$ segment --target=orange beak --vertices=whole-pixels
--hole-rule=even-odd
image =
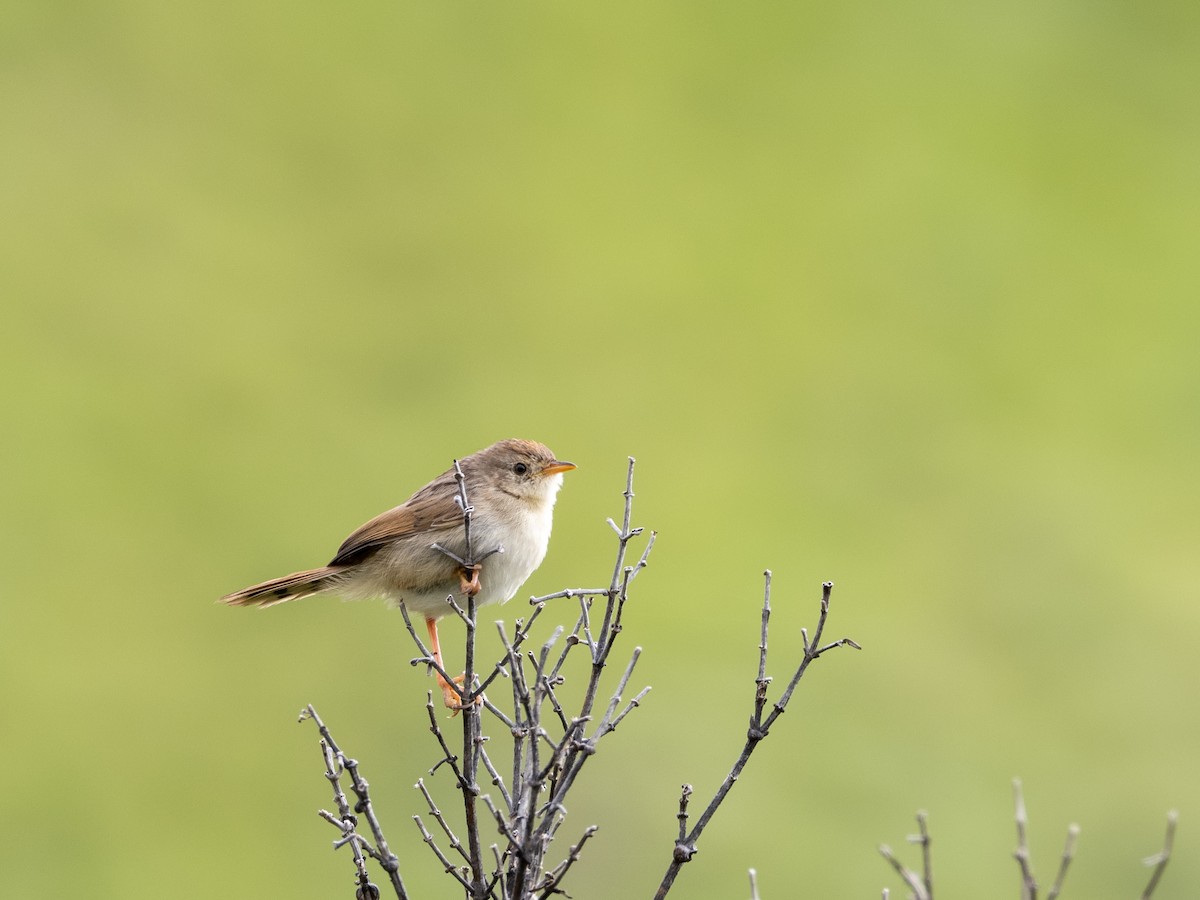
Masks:
[[[542,470],[542,475],[551,475],[572,470],[578,467],[574,464],[569,462],[554,460]]]

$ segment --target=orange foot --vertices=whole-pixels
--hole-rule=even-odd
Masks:
[[[456,716],[464,708],[463,699],[451,684],[439,674],[435,674],[443,695],[444,704],[451,712],[451,718]],[[465,680],[465,673],[453,678],[453,684],[462,687]],[[477,696],[474,701],[474,705],[478,707],[482,702],[482,696]]]
[[[462,594],[468,596],[474,596],[478,594],[481,589],[479,574],[482,566],[478,563],[472,566],[461,568],[459,573],[460,581],[460,589]]]

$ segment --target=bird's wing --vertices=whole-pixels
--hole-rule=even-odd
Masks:
[[[329,566],[343,566],[360,562],[391,542],[420,534],[430,534],[430,544],[438,540],[438,535],[460,525],[462,521],[462,510],[455,501],[457,488],[452,470],[445,473],[416,493],[402,505],[380,514],[357,529],[344,541]]]

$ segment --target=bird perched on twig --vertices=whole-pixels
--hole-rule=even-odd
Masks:
[[[551,532],[553,509],[563,474],[576,466],[557,459],[547,447],[535,441],[503,440],[458,462],[471,508],[469,549],[455,468],[450,469],[412,495],[406,502],[370,520],[348,536],[328,565],[287,575],[223,596],[228,605],[265,607],[322,593],[336,594],[348,599],[381,597],[425,618],[434,659],[443,666],[436,622],[452,610],[448,597],[473,595],[477,607],[509,601],[545,557]],[[463,706],[458,691],[437,674],[447,707],[455,711]],[[487,561],[472,566],[469,554]]]

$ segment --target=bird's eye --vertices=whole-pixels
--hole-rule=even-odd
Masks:
[[[513,472],[519,476],[523,476],[527,474],[529,470],[528,465],[522,462],[518,462],[513,467]]]

